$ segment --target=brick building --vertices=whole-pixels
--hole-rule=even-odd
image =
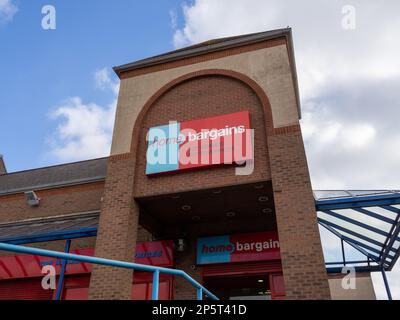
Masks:
[[[210,41],[114,68],[121,81],[110,157],[7,174],[5,167],[0,161],[0,233],[15,237],[24,234],[24,244],[64,251],[65,239],[72,239],[70,251],[112,259],[138,262],[177,268],[186,272],[224,299],[236,299],[242,297],[265,299],[330,299],[331,295],[322,251],[315,206],[299,122],[301,116],[291,29],[278,30]],[[192,166],[187,170],[177,167],[173,170],[158,167],[149,173],[148,151],[149,147],[148,134],[153,129],[175,121],[182,126],[187,123],[202,123],[201,129],[213,129],[207,123],[219,124],[221,128],[228,128],[232,114],[240,125],[247,119],[249,128],[254,130],[253,155],[249,161],[255,165],[251,174],[237,175],[238,164]],[[67,267],[62,297],[66,299],[149,299],[152,275],[97,265],[75,264]],[[54,291],[39,290],[40,266],[55,262],[43,257],[24,257],[3,253],[0,262],[0,300],[17,285],[37,298],[54,299]],[[160,297],[166,299],[195,299],[195,290],[181,279],[164,276],[160,279]],[[23,298],[27,294],[14,289],[15,298]]]

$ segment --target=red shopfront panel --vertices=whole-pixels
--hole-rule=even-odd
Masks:
[[[141,283],[137,284],[132,285],[132,300],[151,300],[152,298],[152,284],[150,283]],[[171,286],[171,282],[167,281],[169,282],[160,282],[159,285],[159,299],[162,300],[171,300],[170,293],[172,288]]]
[[[202,273],[203,277],[220,276],[233,276],[249,274],[277,273],[281,272],[282,269],[280,261],[271,261],[273,262],[241,263],[234,263],[226,264],[210,265],[202,266]]]
[[[43,277],[42,268],[45,265],[51,265],[55,267],[58,276],[61,268],[61,260],[57,259],[40,256],[23,254],[17,255],[0,257],[0,300],[5,299],[26,300],[24,299],[50,300],[55,298],[55,290],[44,290],[41,286],[41,281]],[[91,264],[69,261],[66,270],[66,274],[63,291],[63,299],[72,300],[86,300],[88,297],[88,291],[90,279]],[[139,263],[164,267],[173,267],[173,241],[154,241],[152,242],[138,242],[134,261]],[[152,273],[134,273],[133,297],[136,299],[142,299],[151,298],[151,293]],[[160,299],[170,299],[172,290],[172,278],[160,275],[160,282],[159,293]],[[71,253],[92,256],[95,251],[91,248],[71,250]]]
[[[41,285],[42,278],[34,278],[32,279],[22,279],[14,280],[0,281],[0,300],[51,300],[54,292],[54,290],[44,290]]]
[[[32,279],[0,281],[0,300],[51,300],[54,298],[55,290],[44,290],[41,286],[41,278],[36,278]],[[89,290],[90,276],[80,276],[66,277],[63,292],[63,300],[88,300]],[[134,283],[132,286],[132,300],[151,300],[152,292],[152,282],[143,282],[141,283]],[[159,300],[167,300],[171,299],[172,287],[172,278],[160,278],[159,289]]]
[[[62,259],[58,259],[41,256],[24,254],[0,257],[0,281],[10,279],[14,280],[24,278],[42,277],[42,267],[46,265],[51,265],[55,267],[57,276],[60,272]],[[173,241],[138,242],[136,250],[136,254],[132,261],[137,263],[163,267],[173,267]],[[82,263],[70,261],[67,266],[66,275],[78,275],[90,273],[92,267],[90,263]],[[71,250],[71,253],[89,256],[94,256],[94,249],[89,248],[77,249]]]
[[[280,272],[279,274],[270,274],[270,276],[269,276],[271,288],[272,300],[284,300],[285,298],[285,291],[284,280],[283,276]]]
[[[66,278],[62,298],[64,300],[87,300],[89,293],[90,275],[84,276],[71,276]],[[132,286],[132,300],[151,300],[152,296],[152,279],[151,274],[137,272],[134,276],[134,282]],[[173,281],[171,276],[160,275],[159,290],[159,300],[170,300],[172,297],[172,285]]]
[[[132,289],[132,300],[151,300],[152,296],[152,284],[153,278],[152,273],[146,272],[134,272],[134,279]],[[159,283],[159,300],[172,300],[173,284],[173,277],[169,275],[164,274],[160,274]]]
[[[64,287],[62,297],[63,300],[87,300],[88,298],[89,293],[90,275],[87,275],[83,276],[70,276],[65,278]]]
[[[220,264],[208,265],[202,266],[202,275],[203,279],[209,277],[224,277],[235,276],[258,275],[268,275],[270,284],[271,292],[271,296],[272,300],[281,300],[285,299],[285,290],[282,272],[281,261],[271,261],[269,262],[260,262],[238,263]]]

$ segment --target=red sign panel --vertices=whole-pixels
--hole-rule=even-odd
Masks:
[[[51,265],[55,266],[57,274],[60,272],[62,260],[60,259],[46,257],[34,255],[30,255],[22,254],[23,255],[5,256],[0,258],[0,280],[30,277],[35,277],[42,276],[41,269],[46,265]],[[135,258],[132,260],[137,263],[166,267],[170,267],[173,266],[173,240],[168,241],[140,242],[137,243]],[[91,263],[83,263],[76,261],[69,261],[66,270],[66,274],[74,274],[91,273]],[[91,247],[86,249],[81,249],[71,250],[71,253],[80,255],[93,256],[94,251]]]
[[[252,159],[252,151],[246,150],[246,145],[251,149],[251,142],[249,133],[250,128],[249,111],[241,111],[243,112],[232,113],[210,118],[187,121],[181,123],[180,129],[187,138],[180,146],[178,160],[187,159],[186,163],[180,162],[179,169],[181,170],[198,167],[222,164],[230,164]]]
[[[198,239],[197,248],[197,263],[200,264],[225,263],[234,262],[259,261],[272,260],[280,259],[280,247],[277,232],[271,231],[272,232],[267,232],[219,236],[203,238]]]
[[[175,172],[194,168],[237,163],[242,164],[247,160],[253,160],[253,155],[252,136],[250,126],[250,117],[248,111],[241,111],[239,112],[212,117],[181,122],[172,122],[169,124],[150,128],[147,136],[148,144],[147,155],[146,174],[150,175],[171,172]]]

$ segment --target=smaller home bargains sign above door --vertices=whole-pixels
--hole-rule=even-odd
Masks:
[[[204,264],[225,263],[236,262],[259,261],[276,260],[280,259],[280,247],[277,232],[273,231],[269,232],[246,234],[228,235],[211,237],[199,238],[197,242],[197,264]]]
[[[253,159],[252,135],[250,128],[249,111],[242,111],[203,119],[192,120],[181,122],[170,122],[170,124],[150,128],[147,136],[148,146],[146,156],[146,174],[150,175],[175,172],[194,168],[214,166],[224,164],[244,164],[244,162]]]

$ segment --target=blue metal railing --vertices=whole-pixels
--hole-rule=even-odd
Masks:
[[[218,300],[218,298],[199,283],[182,270],[166,268],[134,263],[95,257],[73,254],[29,247],[4,243],[0,243],[0,250],[50,257],[62,259],[69,261],[77,261],[124,268],[141,271],[150,272],[153,272],[152,300],[158,300],[159,282],[159,274],[162,273],[182,277],[197,289],[197,299],[202,300],[204,295],[213,300]]]
[[[63,286],[64,278],[68,260],[64,259],[62,261],[61,269],[58,282],[56,294],[56,300],[60,300],[61,298]],[[71,244],[71,240],[70,239],[66,241],[64,253],[69,253],[70,248]]]

